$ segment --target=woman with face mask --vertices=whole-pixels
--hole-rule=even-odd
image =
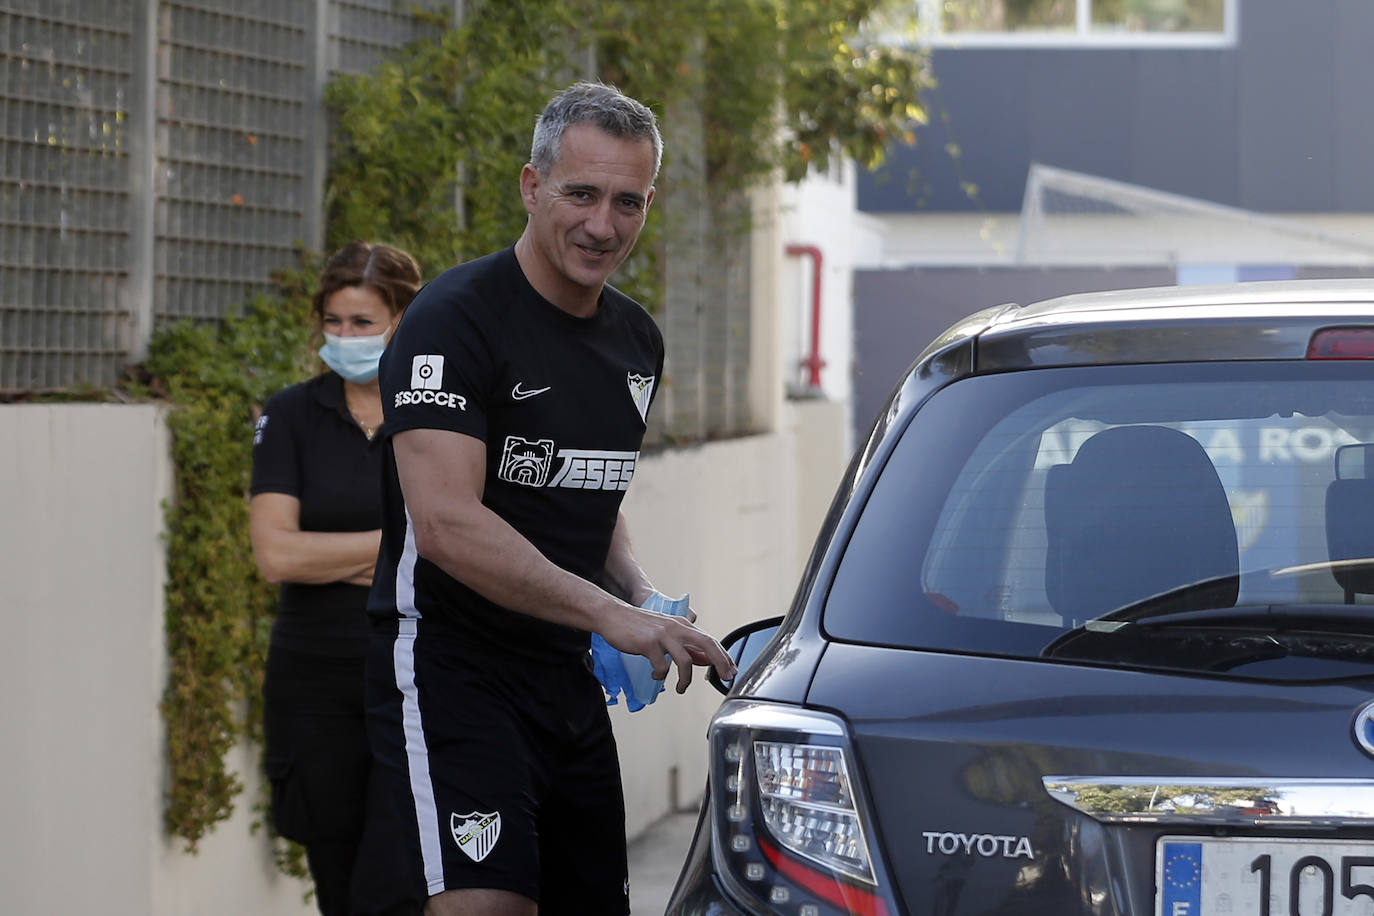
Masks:
[[[259,569],[268,580],[281,585],[278,612],[271,635],[264,688],[266,768],[271,784],[272,814],[278,833],[304,845],[321,914],[419,914],[420,903],[388,899],[368,878],[396,847],[391,807],[370,791],[371,761],[364,724],[364,657],[369,635],[365,607],[379,545],[382,410],[377,379],[379,359],[402,314],[421,284],[419,268],[410,254],[391,246],[353,241],[327,260],[311,309],[325,340],[318,353],[328,371],[271,396],[254,428],[250,520],[252,546]]]

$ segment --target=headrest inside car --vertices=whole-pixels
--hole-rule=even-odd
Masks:
[[[1095,434],[1081,446],[1071,464],[1052,467],[1046,477],[1045,514],[1047,539],[1046,590],[1052,607],[1067,618],[1087,619],[1199,582],[1216,580],[1216,587],[1180,595],[1166,610],[1179,611],[1234,605],[1238,592],[1239,554],[1235,529],[1224,488],[1203,447],[1189,435],[1167,427],[1139,425],[1112,428]]]
[[[1374,444],[1355,444],[1338,448],[1335,457],[1336,478],[1327,487],[1325,508],[1328,555],[1333,564],[1332,575],[1345,592],[1346,603],[1353,603],[1355,594],[1374,594],[1374,560],[1368,565],[1350,562],[1374,558],[1374,480],[1369,479],[1368,474],[1374,467]]]

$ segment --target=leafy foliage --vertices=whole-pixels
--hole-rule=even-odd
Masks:
[[[850,155],[866,166],[877,165],[892,142],[914,142],[913,126],[925,119],[918,92],[928,83],[920,53],[857,39],[862,24],[891,0],[669,0],[653,5],[634,0],[488,0],[468,4],[465,20],[437,41],[417,42],[367,75],[339,77],[326,93],[334,123],[328,201],[329,247],[357,238],[386,238],[416,254],[427,274],[511,243],[525,219],[515,180],[526,159],[533,121],[549,96],[579,73],[605,79],[657,110],[669,136],[664,158],[677,156],[675,113],[701,111],[706,176],[715,195],[745,187],[780,169],[792,181],[804,177],[809,167],[825,169],[833,155]],[[453,206],[462,175],[461,209]],[[652,238],[640,249],[652,255]]]
[[[164,819],[169,832],[184,839],[192,852],[212,824],[229,816],[242,783],[225,768],[224,756],[243,735],[257,737],[261,720],[260,687],[276,593],[257,573],[249,544],[247,493],[250,475],[253,410],[272,392],[303,377],[310,370],[305,360],[309,299],[314,273],[310,267],[279,279],[279,293],[251,300],[242,314],[215,324],[178,323],[161,330],[154,338],[145,367],[174,406],[169,416],[175,472],[175,499],[166,509],[167,538],[166,633],[171,668],[161,707],[167,727],[169,778]]]

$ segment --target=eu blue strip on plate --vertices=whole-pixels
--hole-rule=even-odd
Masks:
[[[1161,886],[1161,913],[1165,916],[1199,916],[1201,907],[1202,848],[1200,843],[1178,842],[1166,842],[1163,851],[1163,870]]]

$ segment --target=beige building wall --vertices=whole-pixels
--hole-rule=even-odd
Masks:
[[[164,685],[162,504],[172,495],[168,436],[163,409],[149,405],[0,405],[0,427],[9,432],[0,448],[0,602],[8,637],[0,642],[0,825],[0,910],[18,914],[94,912],[159,916],[311,913],[301,882],[277,874],[262,836],[251,834],[253,787],[231,820],[219,826],[192,858],[162,832],[163,734],[158,704]],[[773,433],[664,452],[643,460],[625,507],[639,559],[663,592],[691,592],[702,625],[719,637],[742,622],[783,613],[845,460],[846,410],[829,402],[780,403]],[[632,836],[676,805],[695,804],[705,780],[705,726],[720,697],[701,680],[683,696],[667,693],[639,714],[614,709]],[[250,783],[255,780],[256,749],[240,748],[230,763]]]
[[[0,448],[0,607],[8,637],[0,641],[0,728],[4,749],[0,772],[0,911],[17,914],[109,913],[163,916],[199,913],[303,914],[315,911],[303,902],[304,884],[276,873],[262,838],[249,836],[253,795],[246,795],[234,818],[209,838],[196,858],[186,855],[162,833],[163,731],[158,707],[167,671],[163,633],[163,504],[173,493],[165,411],[150,405],[0,405],[0,422],[10,434]],[[246,752],[233,764],[250,774]]]
[[[849,456],[840,449],[847,427],[847,412],[832,402],[783,402],[778,432],[671,451],[642,462],[624,506],[637,558],[659,590],[672,596],[690,593],[699,625],[719,639],[743,624],[786,612],[821,521]],[[696,806],[706,779],[706,726],[722,696],[706,683],[700,668],[685,695],[674,693],[676,672],[669,675],[667,688],[652,705],[630,714],[621,701],[612,711],[620,752],[627,810],[627,830],[631,837],[673,808]]]

